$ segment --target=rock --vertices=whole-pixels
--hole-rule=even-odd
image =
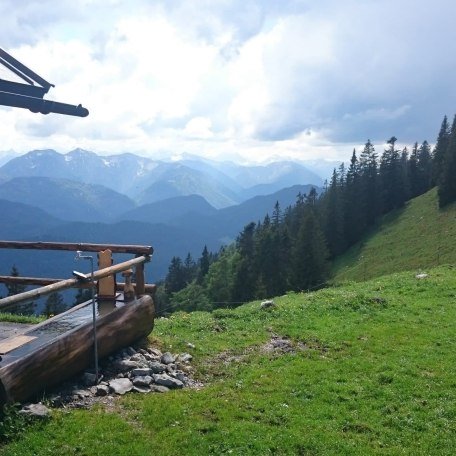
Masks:
[[[146,376],[151,375],[152,371],[150,368],[136,368],[131,371],[132,376],[135,377],[142,376]]]
[[[133,384],[129,379],[125,378],[118,378],[120,379],[115,379],[110,381],[109,383],[109,387],[117,394],[122,395],[132,390],[133,388]]]
[[[182,353],[184,354],[179,354],[178,359],[180,361],[185,363],[190,362],[193,358],[193,356],[191,354],[187,353]]]
[[[140,368],[142,366],[137,362],[129,360],[121,360],[115,363],[116,370],[117,369],[122,372],[125,372],[136,368]]]
[[[165,365],[158,362],[153,362],[149,363],[150,370],[155,374],[159,374],[162,373],[166,371],[166,367]]]
[[[110,389],[108,385],[100,384],[95,387],[95,395],[100,397],[107,396],[109,393]]]
[[[181,382],[185,384],[187,382],[188,378],[185,374],[184,372],[177,372],[174,374],[175,378],[176,378],[181,381]]]
[[[151,392],[151,391],[150,387],[146,386],[134,386],[132,390],[133,392],[142,393],[147,393]]]
[[[156,385],[154,384],[150,386],[150,390],[151,392],[155,392],[164,393],[169,391],[169,388],[165,386],[160,385]]]
[[[162,356],[162,352],[160,350],[152,348],[148,348],[148,352],[153,356],[156,358],[160,358]]]
[[[83,375],[83,382],[85,386],[91,386],[96,384],[97,382],[97,378],[95,374],[90,372],[85,372]]]
[[[32,417],[43,419],[48,417],[50,413],[50,411],[47,407],[40,403],[36,403],[38,404],[29,404],[24,406],[19,412],[19,413]]]
[[[130,357],[130,361],[142,363],[146,362],[145,361],[145,359],[143,355],[139,353],[137,353]]]
[[[132,356],[136,354],[137,353],[135,349],[132,347],[127,347],[125,350],[126,353],[130,356]]]
[[[79,398],[83,399],[91,396],[91,392],[87,390],[74,390],[73,393],[73,395]]]
[[[162,355],[161,360],[162,363],[167,365],[175,362],[175,358],[170,352],[166,352]]]
[[[266,300],[262,302],[261,303],[260,308],[263,309],[269,308],[271,307],[275,307],[275,304],[273,300]]]
[[[158,385],[167,386],[165,387],[174,388],[181,388],[184,386],[182,382],[178,379],[172,377],[166,374],[154,374],[153,376],[154,382]]]
[[[418,279],[423,279],[428,277],[428,274],[426,273],[419,273],[421,274],[417,274],[415,277]]]
[[[132,381],[134,386],[147,386],[151,384],[153,380],[151,376],[150,375],[146,375],[144,376],[140,376],[134,377]]]

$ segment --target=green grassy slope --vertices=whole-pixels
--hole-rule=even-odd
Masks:
[[[456,274],[452,267],[442,266],[431,270],[425,279],[416,279],[414,273],[408,272],[386,276],[362,283],[353,283],[308,294],[289,294],[276,299],[276,307],[262,311],[256,302],[231,310],[219,310],[212,313],[177,314],[158,321],[152,337],[164,348],[176,352],[188,351],[187,342],[194,343],[194,366],[205,386],[199,390],[182,390],[164,394],[130,395],[119,399],[116,409],[55,411],[52,419],[27,429],[18,440],[0,448],[0,454],[7,455],[162,455],[283,455],[449,454],[456,454],[456,301]],[[289,338],[295,349],[288,353],[267,350],[273,335]]]
[[[456,264],[456,204],[451,205],[443,210],[438,209],[437,192],[434,188],[427,193],[410,201],[404,209],[388,215],[382,221],[380,227],[371,233],[360,243],[353,247],[336,261],[333,270],[333,282],[336,283],[347,280],[363,281],[370,278],[405,270],[418,271],[442,264]]]

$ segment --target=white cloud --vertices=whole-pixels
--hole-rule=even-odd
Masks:
[[[0,33],[0,44],[18,58],[56,86],[46,98],[86,106],[90,111],[89,118],[83,119],[55,115],[41,116],[22,110],[0,108],[0,131],[3,149],[27,150],[48,147],[64,151],[77,146],[100,152],[141,152],[145,154],[178,154],[184,152],[224,157],[236,154],[251,160],[275,156],[347,158],[352,148],[369,139],[381,141],[393,134],[407,141],[433,140],[444,113],[452,116],[456,100],[456,86],[453,81],[456,63],[448,49],[456,34],[452,22],[456,6],[451,0],[438,0],[426,5],[409,0],[347,1],[239,1],[179,0],[151,2],[136,0],[130,2],[91,0],[69,2],[29,1],[22,5],[5,0],[0,5],[0,13],[4,19]]]

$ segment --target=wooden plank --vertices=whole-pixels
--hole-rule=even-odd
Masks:
[[[0,248],[9,249],[19,249],[42,250],[54,250],[77,251],[79,250],[85,252],[98,252],[109,249],[113,253],[129,253],[139,255],[152,255],[154,249],[150,246],[136,245],[98,244],[86,243],[68,243],[46,242],[34,242],[12,241],[0,241]]]
[[[97,282],[97,290],[99,298],[114,298],[116,293],[116,282],[114,274],[101,279]],[[98,253],[98,265],[99,269],[103,269],[112,266],[113,263],[112,258],[112,254],[111,250],[107,249]]]
[[[135,272],[136,285],[135,288],[136,296],[141,296],[145,294],[145,284],[144,267],[144,263],[140,263],[136,265]]]
[[[5,340],[1,342],[0,343],[0,354],[3,355],[37,338],[34,336],[23,335],[19,335]]]
[[[61,278],[39,278],[35,277],[15,276],[0,276],[0,283],[14,283],[32,286],[35,285],[43,286],[57,283],[66,280]],[[156,289],[156,284],[144,284],[146,293],[153,293]],[[90,288],[91,284],[86,282],[80,282],[74,286],[76,288]],[[124,289],[125,283],[121,282],[116,282],[116,290],[121,291]],[[137,284],[133,283],[133,287]]]

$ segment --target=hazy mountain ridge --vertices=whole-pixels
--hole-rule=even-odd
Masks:
[[[219,208],[237,204],[255,195],[272,193],[280,189],[298,184],[322,185],[322,179],[304,166],[298,163],[288,161],[272,163],[264,166],[246,166],[228,162],[219,162],[193,157],[171,162],[155,160],[128,153],[110,156],[102,156],[79,148],[65,154],[49,149],[32,151],[9,161],[0,168],[0,175],[5,179],[11,179],[15,177],[43,177],[67,179],[87,184],[101,185],[128,196],[140,204],[149,203],[171,197],[199,194],[214,206]]]
[[[0,184],[0,198],[14,202],[29,204],[46,211],[53,216],[64,220],[75,221],[81,220],[110,221],[116,216],[135,207],[135,203],[128,197],[104,186],[82,183],[67,179],[32,176],[33,177],[16,177]]]

